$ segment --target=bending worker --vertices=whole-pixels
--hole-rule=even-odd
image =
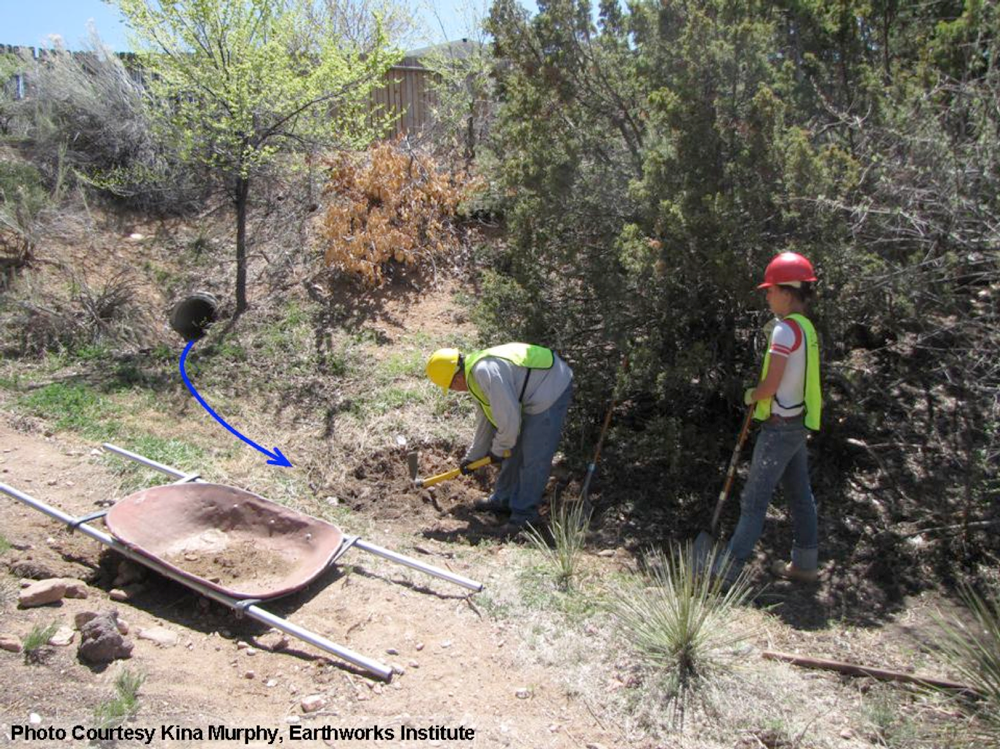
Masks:
[[[565,417],[572,398],[572,370],[557,354],[544,347],[521,343],[510,343],[477,351],[464,353],[452,348],[439,349],[431,355],[426,368],[428,378],[443,389],[471,393],[480,407],[474,439],[461,462],[462,473],[467,473],[469,464],[490,454],[493,463],[502,465],[491,497],[475,504],[474,509],[510,515],[509,521],[501,530],[502,535],[513,535],[539,519],[538,508],[550,473],[552,458],[558,446]]]

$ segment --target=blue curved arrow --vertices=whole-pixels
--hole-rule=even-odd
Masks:
[[[224,421],[205,401],[197,392],[187,376],[185,369],[186,358],[195,341],[188,342],[180,359],[180,372],[184,382],[191,393],[208,413],[234,435],[260,452],[270,457],[268,464],[285,467],[293,467],[290,462],[276,446],[273,452],[267,450],[237,431]]]

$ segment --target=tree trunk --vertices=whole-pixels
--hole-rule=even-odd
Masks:
[[[235,290],[236,302],[235,317],[241,315],[248,307],[246,289],[247,267],[246,238],[246,217],[249,188],[249,179],[241,177],[236,180],[235,203],[237,223],[236,256],[236,286]]]

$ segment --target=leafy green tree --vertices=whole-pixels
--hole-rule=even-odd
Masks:
[[[360,44],[337,33],[339,20],[308,0],[116,0],[129,24],[150,91],[182,157],[215,171],[226,187],[236,214],[236,315],[246,310],[247,237],[246,232],[248,202],[255,179],[283,152],[299,152],[324,146],[359,147],[373,139],[385,124],[385,118],[370,110],[370,93],[396,58],[378,22]]]

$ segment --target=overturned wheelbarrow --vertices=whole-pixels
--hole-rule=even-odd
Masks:
[[[332,524],[278,504],[239,488],[201,482],[197,474],[187,474],[108,443],[104,448],[178,479],[176,483],[142,490],[120,500],[109,509],[76,518],[1,483],[0,491],[118,551],[123,555],[236,611],[313,645],[387,681],[392,679],[392,667],[368,658],[266,611],[258,604],[297,591],[317,578],[353,547],[478,592],[483,584],[345,534]],[[91,526],[89,522],[103,517],[111,536]]]
[[[125,497],[110,508],[103,520],[114,536],[135,551],[170,568],[179,576],[193,580],[228,596],[239,599],[280,597],[300,589],[324,572],[343,550],[344,535],[337,526],[277,504],[244,490],[224,485],[198,482],[153,487]]]

